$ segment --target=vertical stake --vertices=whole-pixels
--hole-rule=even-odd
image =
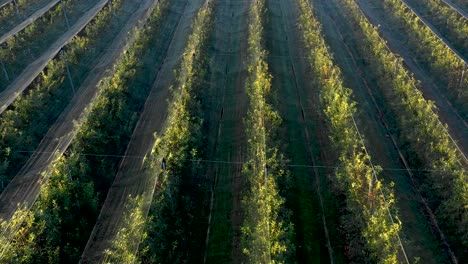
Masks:
[[[68,64],[67,57],[65,53],[62,48],[61,52],[64,58],[64,62],[66,67],[68,78],[72,88],[73,94],[74,96],[75,94],[75,89],[71,75]]]
[[[112,11],[112,14],[115,16],[116,15],[115,10],[113,6],[113,0],[110,0],[110,7]]]
[[[13,1],[16,11],[18,19],[21,19],[20,13],[17,1],[15,0],[13,0]]]
[[[63,11],[64,16],[66,24],[68,31],[70,28],[70,27],[67,15],[66,14],[63,0],[61,0],[62,11]]]

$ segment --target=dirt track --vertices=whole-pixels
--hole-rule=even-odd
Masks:
[[[15,100],[33,81],[42,71],[47,65],[69,41],[81,31],[98,13],[108,2],[110,0],[101,0],[85,14],[64,34],[54,43],[50,47],[47,51],[43,53],[40,57],[24,69],[22,73],[9,85],[0,94],[0,114],[4,112]]]
[[[224,0],[219,2],[216,11],[216,19],[214,32],[213,47],[210,57],[212,70],[209,103],[212,108],[207,121],[209,125],[207,160],[217,160],[224,161],[228,163],[208,163],[206,176],[212,183],[212,209],[210,214],[211,218],[205,256],[205,263],[237,263],[241,261],[241,253],[239,245],[240,237],[240,232],[239,228],[241,223],[240,207],[242,180],[241,175],[242,165],[235,163],[243,161],[246,140],[244,132],[243,118],[246,114],[247,102],[247,96],[245,92],[245,81],[247,74],[245,55],[247,48],[247,21],[249,1]]]
[[[156,62],[154,68],[159,71],[152,89],[146,101],[144,109],[140,117],[126,151],[125,156],[121,162],[119,170],[109,191],[95,226],[82,255],[81,263],[96,263],[103,259],[103,251],[110,246],[109,242],[114,238],[118,230],[123,227],[122,218],[129,195],[133,197],[150,194],[156,183],[156,177],[143,168],[143,160],[135,157],[148,156],[155,141],[154,132],[161,134],[164,128],[168,112],[167,98],[171,98],[170,86],[175,80],[174,71],[177,67],[182,52],[191,29],[191,23],[198,10],[204,4],[202,0],[195,1],[177,0],[173,6],[166,23],[163,27],[163,32],[159,34],[164,37],[159,43],[160,49],[167,51],[161,53],[160,61]]]
[[[95,67],[90,72],[72,100],[67,107],[61,114],[55,123],[49,130],[34,153],[20,171],[13,179],[4,191],[0,196],[0,218],[10,218],[16,209],[16,205],[20,202],[25,202],[30,206],[35,201],[40,191],[40,186],[44,181],[43,175],[51,166],[53,162],[63,154],[73,140],[79,129],[79,124],[83,123],[86,119],[94,102],[99,95],[99,91],[97,87],[98,82],[106,75],[112,74],[115,70],[113,66],[118,59],[122,56],[122,52],[132,41],[135,36],[133,29],[136,25],[140,26],[144,23],[137,24],[138,20],[144,17],[153,2],[152,0],[146,0],[142,2],[141,6],[125,24],[120,32],[115,38],[113,42],[108,44],[108,49],[95,64]],[[127,34],[132,31],[131,35]]]
[[[462,151],[466,155],[468,152],[468,125],[466,120],[451,104],[443,93],[438,89],[433,80],[437,77],[424,70],[419,64],[422,63],[415,60],[415,54],[410,51],[403,42],[404,37],[390,26],[382,16],[382,10],[377,8],[371,8],[373,5],[368,2],[368,0],[357,0],[363,11],[372,23],[377,24],[381,24],[380,32],[384,38],[388,41],[388,45],[392,51],[400,55],[404,60],[405,66],[414,74],[416,79],[421,81],[421,85],[419,87],[425,98],[434,101],[439,111],[437,112],[442,123],[446,123],[448,125],[450,134],[455,140]]]
[[[42,8],[37,11],[21,23],[19,24],[8,32],[1,36],[0,37],[0,44],[1,44],[8,40],[8,39],[22,30],[39,18],[48,11],[60,2],[62,0],[54,0]]]

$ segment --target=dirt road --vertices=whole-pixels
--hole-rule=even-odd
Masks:
[[[11,37],[18,33],[20,31],[27,27],[29,25],[33,23],[33,22],[44,14],[60,2],[62,1],[60,0],[54,0],[42,8],[37,11],[21,23],[0,37],[0,45],[5,42]]]
[[[212,194],[209,230],[206,242],[205,263],[240,263],[242,254],[240,249],[241,201],[242,180],[241,175],[246,139],[244,131],[243,119],[246,115],[247,107],[247,96],[245,92],[245,80],[247,76],[246,62],[247,42],[246,44],[248,26],[246,22],[248,15],[249,1],[225,0],[227,1],[219,1],[216,13],[216,20],[212,45],[213,49],[209,54],[212,67],[210,96],[207,100],[212,108],[208,117],[209,130],[207,152],[207,160],[225,161],[221,163],[208,163],[206,176],[212,183]]]
[[[0,217],[6,219],[10,218],[16,209],[16,205],[21,202],[26,202],[28,206],[33,204],[39,194],[41,185],[46,180],[43,176],[57,158],[61,157],[72,141],[77,133],[81,124],[85,121],[93,104],[98,97],[100,92],[97,88],[97,84],[104,76],[112,74],[115,70],[113,66],[119,59],[122,55],[122,51],[133,41],[135,34],[134,27],[142,27],[144,19],[154,7],[154,1],[150,0],[143,0],[140,7],[126,23],[122,27],[120,32],[111,43],[109,43],[108,49],[96,63],[94,67],[86,78],[81,86],[67,107],[61,114],[57,120],[44,137],[36,151],[10,183],[0,196]]]
[[[42,71],[46,67],[50,60],[52,60],[64,46],[84,28],[110,0],[100,0],[94,7],[89,10],[64,34],[54,43],[50,46],[51,47],[36,60],[28,66],[24,70],[15,80],[0,93],[0,114],[4,112],[13,101],[25,90]]]
[[[466,119],[458,110],[454,108],[447,98],[436,85],[434,81],[437,77],[425,70],[420,64],[424,62],[415,61],[415,55],[402,40],[406,39],[402,34],[393,29],[388,24],[387,20],[383,17],[382,10],[377,8],[372,8],[373,5],[366,0],[357,0],[357,2],[370,21],[375,25],[380,24],[380,34],[388,41],[388,45],[393,52],[400,55],[404,59],[404,63],[410,72],[414,73],[416,79],[421,81],[421,85],[418,86],[426,99],[434,101],[438,109],[437,113],[441,122],[448,125],[450,134],[455,140],[465,156],[468,152],[468,125]]]
[[[135,157],[142,157],[149,154],[155,141],[154,133],[162,134],[168,114],[168,106],[167,99],[171,98],[170,86],[174,83],[175,79],[174,71],[178,66],[180,59],[180,55],[183,51],[189,34],[191,30],[191,22],[204,1],[200,0],[195,1],[177,0],[171,6],[171,10],[167,20],[160,34],[162,38],[157,45],[166,52],[161,52],[159,60],[154,62],[154,68],[159,71],[151,91],[146,101],[145,106],[134,131],[115,179],[109,191],[97,221],[83,253],[81,263],[96,263],[103,259],[103,251],[109,247],[111,241],[123,225],[123,215],[129,195],[135,197],[139,195],[150,194],[156,183],[156,177],[143,168],[143,160]]]

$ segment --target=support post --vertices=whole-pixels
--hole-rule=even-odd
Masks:
[[[15,0],[13,0],[13,1],[16,11],[18,19],[21,19],[21,17],[17,1]]]
[[[112,11],[112,13],[115,17],[116,16],[115,9],[113,7],[113,0],[110,0],[110,3],[109,4]]]
[[[64,61],[66,68],[68,77],[73,93],[74,96],[75,94],[75,89],[71,75],[68,64],[67,57],[64,51],[62,49],[61,52],[62,56],[63,54]]]

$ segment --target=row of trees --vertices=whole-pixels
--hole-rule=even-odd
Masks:
[[[439,28],[444,35],[459,52],[466,58],[468,58],[468,23],[467,19],[462,16],[455,10],[446,4],[441,0],[418,0],[414,2],[419,5],[426,15],[425,14],[425,18],[438,28]]]
[[[417,15],[400,0],[385,0],[377,4],[382,6],[388,15],[392,24],[401,28],[408,40],[408,45],[415,51],[416,59],[422,61],[421,65],[429,71],[434,76],[435,81],[439,86],[447,95],[464,117],[468,116],[468,89],[467,66],[465,62],[461,59],[440,39],[435,34],[432,30],[421,21]],[[468,39],[466,32],[468,28],[466,20],[453,24],[446,25],[456,31],[458,37],[462,42],[465,47]],[[464,27],[455,27],[459,24]],[[437,20],[437,15],[432,17]],[[435,11],[440,14],[440,10]],[[450,16],[447,21],[451,21]],[[433,0],[428,2],[432,4]]]
[[[44,176],[49,181],[42,187],[40,196],[32,209],[32,220],[23,222],[21,232],[17,232],[7,240],[11,242],[6,251],[20,253],[8,256],[4,263],[77,263],[95,222],[104,197],[117,170],[120,158],[112,158],[123,154],[144,102],[155,78],[154,62],[160,56],[159,49],[150,48],[159,37],[158,33],[166,13],[164,9],[156,8],[143,30],[139,31],[135,41],[125,53],[122,59],[116,66],[116,71],[114,75],[102,81],[99,86],[101,93],[95,103],[89,107],[90,114],[80,129],[74,141],[64,156],[60,158]],[[20,214],[15,219],[26,217]],[[20,262],[20,257],[29,261]],[[134,4],[133,0],[128,2]]]
[[[172,99],[168,107],[169,111],[163,134],[159,136],[155,135],[156,139],[151,154],[144,162],[146,172],[157,179],[154,193],[149,194],[149,201],[145,200],[133,207],[129,207],[126,213],[127,221],[119,231],[110,248],[106,252],[107,257],[106,261],[110,263],[122,263],[129,259],[138,260],[144,263],[180,263],[195,259],[190,256],[189,252],[202,252],[203,244],[197,242],[196,248],[190,248],[191,242],[197,235],[205,235],[207,214],[204,200],[209,190],[204,182],[204,176],[200,172],[201,165],[195,161],[203,157],[202,147],[204,141],[203,130],[204,124],[202,107],[200,99],[206,84],[205,80],[209,74],[209,65],[205,56],[208,48],[208,41],[213,24],[213,10],[216,2],[208,0],[198,12],[192,23],[192,30],[190,34],[177,73],[176,85],[172,89]],[[147,212],[150,204],[148,219],[144,213],[144,228],[138,227],[141,222],[136,219],[142,212]],[[128,230],[133,230],[140,236],[136,239],[127,235]],[[143,240],[138,252],[136,252],[140,240]],[[162,170],[162,163],[164,158],[165,164]],[[148,197],[148,193],[141,196]],[[196,237],[196,241],[203,240]]]
[[[398,263],[399,241],[398,234],[401,228],[396,212],[393,194],[393,184],[385,184],[377,179],[381,168],[372,166],[371,161],[355,123],[353,117],[356,111],[356,104],[351,98],[351,91],[344,87],[340,69],[335,64],[322,35],[321,28],[318,20],[314,17],[312,8],[307,0],[297,0],[300,10],[299,24],[303,34],[303,40],[307,49],[309,62],[311,67],[313,76],[312,81],[320,90],[320,96],[323,112],[326,119],[330,133],[330,137],[339,160],[337,166],[334,183],[345,196],[346,204],[343,225],[349,236],[349,250],[347,254],[352,260],[360,262],[387,263]]]
[[[80,10],[83,6],[89,7],[94,4],[94,1],[86,0],[85,2],[74,0],[63,0],[61,3],[55,6],[20,32],[10,38],[4,43],[0,44],[0,62],[4,65],[0,65],[2,67],[0,77],[0,91],[4,89],[35,59],[39,57],[45,49],[49,48],[52,43],[68,30],[67,24],[72,25],[79,19],[82,14]],[[66,19],[64,14],[66,12]]]
[[[378,28],[373,26],[362,13],[357,4],[352,0],[341,0],[342,5],[346,7],[346,15],[348,19],[360,27],[356,38],[360,40],[360,51],[364,57],[371,57],[376,59],[369,61],[368,69],[370,73],[374,74],[380,90],[390,104],[388,109],[397,121],[402,142],[411,144],[411,151],[407,157],[413,167],[430,171],[422,177],[422,188],[442,226],[449,237],[466,248],[468,244],[468,192],[468,177],[465,160],[455,146],[446,129],[437,116],[433,102],[425,100],[422,94],[417,88],[417,83],[402,65],[402,60],[397,58],[388,48],[385,41],[379,35]]]
[[[273,140],[274,133],[278,133],[277,129],[281,122],[281,118],[267,101],[270,94],[272,76],[269,72],[264,47],[264,26],[265,0],[252,1],[249,16],[248,47],[248,77],[246,81],[246,91],[249,97],[249,106],[245,121],[247,140],[247,157],[241,173],[246,180],[246,186],[242,200],[243,222],[241,226],[241,248],[249,263],[287,263],[292,262],[295,255],[295,247],[292,243],[294,235],[294,229],[290,219],[291,212],[284,207],[285,199],[281,196],[278,184],[281,178],[287,177],[288,173],[284,165],[284,160]]]
[[[91,72],[92,66],[99,58],[102,48],[106,47],[120,29],[122,22],[129,17],[129,13],[125,13],[124,9],[135,9],[122,0],[114,0],[112,5],[106,6],[90,23],[87,27],[66,46],[66,51],[56,56],[33,82],[25,94],[18,97],[14,103],[1,115],[0,124],[0,149],[7,150],[0,152],[0,189],[1,191],[18,172],[32,154],[30,151],[34,151],[49,128],[57,119],[74,95],[75,89],[81,86],[86,76]],[[88,65],[83,66],[84,62]]]

